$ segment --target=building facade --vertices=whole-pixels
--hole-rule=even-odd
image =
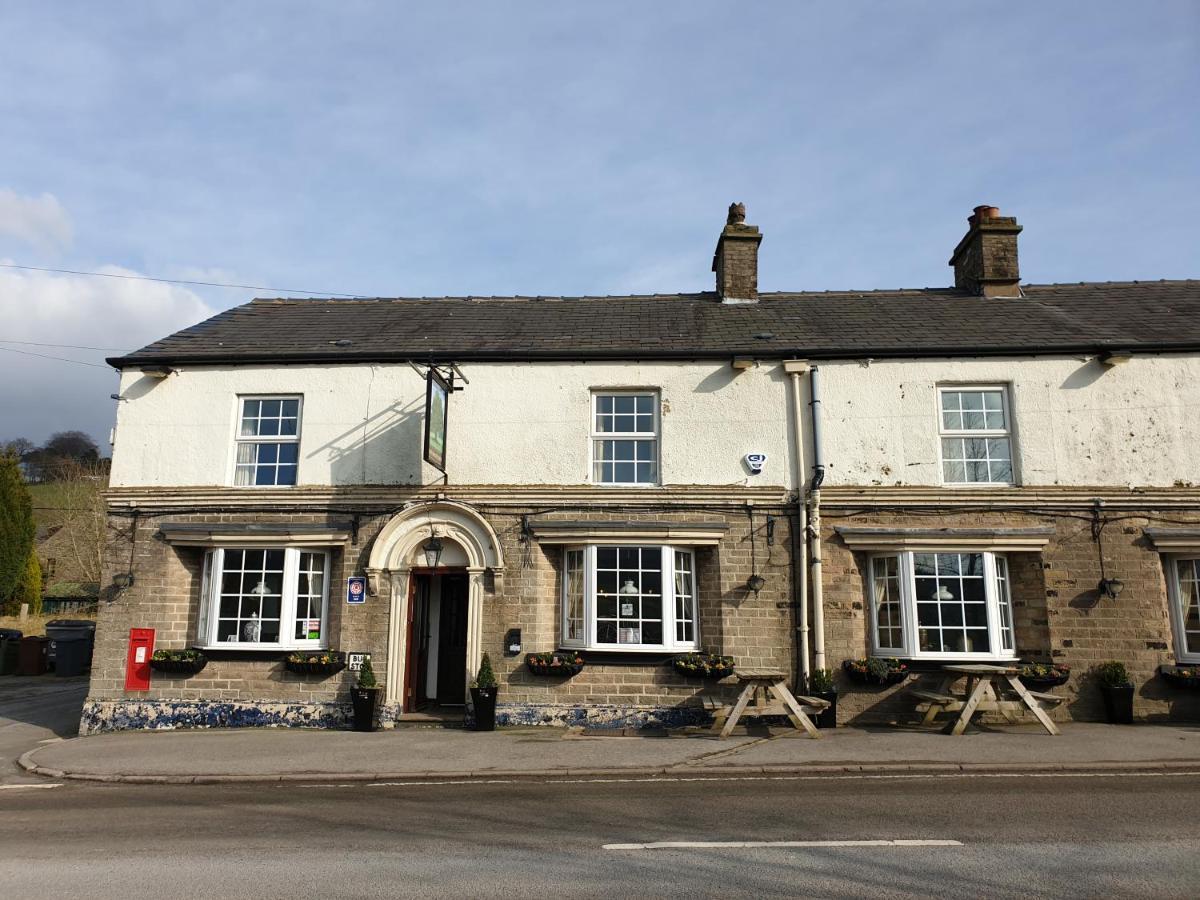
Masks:
[[[759,294],[759,232],[735,206],[716,246],[713,293],[635,297],[256,300],[112,362],[122,372],[110,491],[107,572],[84,730],[229,724],[342,724],[348,713],[349,670],[323,677],[289,670],[288,653],[368,653],[384,687],[383,724],[429,714],[463,716],[467,683],[487,651],[500,677],[500,723],[684,724],[704,721],[701,696],[729,697],[735,685],[682,678],[670,660],[692,650],[733,656],[739,666],[778,669],[802,685],[812,670],[867,656],[903,657],[919,675],[949,661],[1055,660],[1076,669],[1060,717],[1099,718],[1099,692],[1084,675],[1097,661],[1122,659],[1137,681],[1140,716],[1191,716],[1194,704],[1156,677],[1159,665],[1200,661],[1200,462],[1200,282],[1019,285],[1016,220],[980,206],[953,256],[955,287],[905,291]],[[201,647],[210,662],[192,677],[155,672],[148,690],[126,689],[130,628],[153,628],[156,648]],[[902,690],[841,685],[840,720],[891,720],[913,714]],[[587,665],[570,679],[533,675],[523,663],[528,652],[576,651]],[[346,592],[350,575],[367,578],[363,602]]]

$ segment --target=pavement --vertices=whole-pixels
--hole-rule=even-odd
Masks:
[[[295,729],[245,729],[113,733],[44,743],[19,757],[25,772],[57,779],[143,783],[210,783],[214,782],[460,780],[612,776],[617,777],[676,776],[713,777],[746,774],[944,773],[981,772],[1200,771],[1200,725],[1113,725],[1063,722],[1061,736],[1049,736],[1037,726],[986,727],[962,736],[909,727],[838,728],[814,740],[790,730],[776,729],[720,740],[704,732],[686,731],[663,736],[606,736],[554,728],[515,728],[482,733],[452,729],[406,727],[372,733]]]

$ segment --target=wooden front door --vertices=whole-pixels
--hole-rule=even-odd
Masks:
[[[404,678],[404,691],[403,708],[405,712],[415,712],[425,698],[429,655],[429,623],[431,576],[414,573],[410,578],[410,588],[406,640],[407,651]]]
[[[441,595],[438,637],[437,676],[437,702],[441,705],[461,705],[465,703],[468,599],[468,585],[467,576],[463,574],[441,575]]]

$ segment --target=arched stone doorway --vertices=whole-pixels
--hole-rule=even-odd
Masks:
[[[378,585],[389,584],[390,603],[384,703],[397,712],[403,702],[406,679],[411,683],[415,647],[410,646],[410,607],[417,587],[429,573],[421,546],[435,533],[442,541],[444,547],[438,573],[461,573],[466,579],[466,636],[464,684],[468,685],[479,665],[482,652],[482,610],[485,573],[490,569],[497,578],[503,572],[503,559],[498,538],[489,523],[470,505],[456,501],[439,500],[413,504],[394,516],[379,533],[372,548],[367,569],[368,576]]]

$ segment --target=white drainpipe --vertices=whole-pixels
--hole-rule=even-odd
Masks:
[[[826,668],[823,611],[822,548],[820,513],[820,488],[825,472],[821,426],[822,418],[819,367],[813,366],[810,372],[810,381],[813,445],[813,478],[809,494],[809,531],[812,537],[811,556],[813,647],[813,665],[817,670]]]
[[[808,611],[807,510],[805,499],[805,447],[803,421],[802,376],[810,370],[807,362],[800,360],[788,360],[783,363],[785,372],[790,376],[792,400],[795,450],[794,461],[794,480],[797,492],[797,512],[800,526],[794,535],[793,543],[797,557],[797,587],[795,593],[798,638],[796,642],[799,659],[799,675],[797,689],[806,691],[811,672],[809,645],[810,632]]]

